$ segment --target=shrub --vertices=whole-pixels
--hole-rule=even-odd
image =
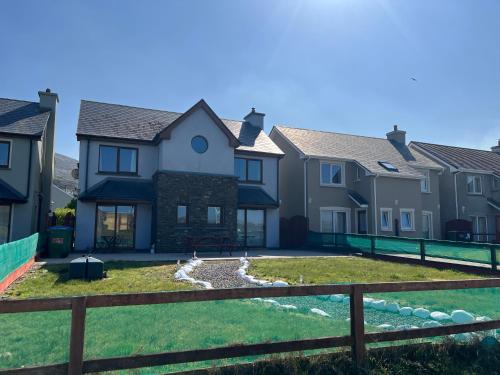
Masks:
[[[75,214],[75,209],[69,208],[56,208],[54,212],[54,214],[56,218],[56,225],[64,225],[65,223],[65,218],[68,214],[68,213],[72,215],[74,218]]]

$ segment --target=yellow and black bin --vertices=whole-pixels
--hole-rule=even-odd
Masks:
[[[72,248],[73,244],[73,228],[68,226],[53,226],[48,228],[48,256],[51,258],[63,258],[68,256]]]

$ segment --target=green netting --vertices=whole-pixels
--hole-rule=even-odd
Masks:
[[[418,240],[398,238],[384,237],[377,237],[375,241],[375,253],[386,253],[407,254],[420,255],[420,241]]]
[[[34,257],[37,249],[38,239],[38,233],[37,233],[23,239],[4,244],[0,246],[0,282],[8,276],[12,272],[21,266],[33,257]]]
[[[465,261],[481,263],[487,264],[491,264],[491,245],[474,243],[473,244],[463,243],[456,243],[445,241],[426,241],[426,256]]]
[[[348,245],[352,248],[358,249],[359,250],[363,252],[370,252],[371,250],[371,239],[369,236],[365,235],[347,235],[346,241]]]

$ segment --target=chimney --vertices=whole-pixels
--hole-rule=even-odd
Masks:
[[[51,112],[47,122],[44,140],[44,152],[42,170],[42,184],[40,208],[40,214],[39,231],[44,231],[46,228],[46,219],[51,207],[51,189],[53,181],[54,169],[54,144],[56,120],[56,107],[59,100],[58,95],[47,88],[45,91],[40,91],[38,92],[40,100],[39,105],[40,109],[46,110],[50,110]]]
[[[500,140],[499,138],[497,145],[496,145],[492,147],[491,146],[491,151],[496,153],[499,154],[500,154]]]
[[[56,109],[57,102],[59,102],[58,96],[56,93],[52,93],[50,89],[48,88],[44,91],[39,91],[38,93],[40,100],[39,104],[40,108],[52,110],[54,113]]]
[[[392,142],[394,142],[405,145],[406,143],[406,132],[401,130],[398,130],[398,125],[394,125],[394,127],[393,131],[387,133],[386,135],[388,140]]]
[[[259,128],[260,129],[264,130],[264,118],[265,114],[264,113],[260,113],[255,111],[255,108],[252,108],[251,112],[244,117],[244,120],[254,126]]]

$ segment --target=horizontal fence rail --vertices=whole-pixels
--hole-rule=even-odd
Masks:
[[[53,365],[0,370],[0,374],[79,374],[103,371],[110,371],[239,357],[351,346],[352,359],[361,364],[366,356],[366,344],[430,337],[469,332],[490,330],[500,328],[500,319],[463,324],[446,325],[439,327],[372,333],[364,333],[364,317],[363,294],[368,293],[470,289],[500,287],[500,278],[466,280],[369,283],[318,285],[265,288],[244,288],[201,290],[172,292],[143,293],[108,295],[98,295],[82,297],[14,300],[0,301],[0,314],[40,311],[72,310],[69,362]],[[244,344],[221,347],[108,358],[83,360],[86,308],[160,304],[188,302],[256,298],[325,295],[329,294],[348,294],[350,298],[351,335],[347,336],[340,336],[254,344]]]
[[[308,232],[307,245],[312,248],[317,248],[341,250],[355,250],[365,254],[377,256],[396,256],[400,257],[405,256],[411,259],[419,259],[423,262],[436,259],[452,260],[456,261],[489,265],[493,271],[497,271],[500,261],[500,244],[476,242],[464,242],[445,240],[436,240],[378,235],[347,233],[334,233],[312,232]]]

